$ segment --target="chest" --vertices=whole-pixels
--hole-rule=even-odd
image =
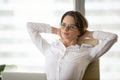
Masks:
[[[70,63],[74,62],[77,63],[84,62],[88,62],[89,60],[89,54],[91,50],[91,48],[87,47],[81,47],[75,46],[77,47],[73,46],[71,47],[64,49],[66,48],[62,48],[58,46],[56,47],[51,47],[47,52],[47,53],[46,57],[47,61],[52,62],[59,63],[57,62],[66,63]]]

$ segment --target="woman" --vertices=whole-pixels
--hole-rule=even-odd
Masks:
[[[61,27],[59,28],[51,27],[50,25],[42,23],[35,23],[29,22],[27,25],[29,33],[33,41],[40,51],[45,55],[46,59],[46,68],[47,80],[82,80],[84,73],[88,65],[93,61],[97,59],[109,50],[112,46],[117,40],[117,36],[116,34],[100,31],[87,31],[88,25],[86,18],[78,11],[67,11],[63,16],[61,20]],[[60,39],[52,43],[47,42],[39,33],[44,33],[49,33],[58,34],[60,37]],[[95,44],[91,44],[91,42],[95,42]]]

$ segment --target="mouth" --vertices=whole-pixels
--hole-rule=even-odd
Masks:
[[[65,35],[69,35],[69,33],[65,32],[62,33]]]

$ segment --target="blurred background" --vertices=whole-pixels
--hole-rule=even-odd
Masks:
[[[70,10],[74,10],[74,0],[0,0],[0,64],[13,65],[19,65],[34,66],[38,66],[38,64],[41,68],[41,71],[44,67],[44,57],[35,46],[32,42],[28,34],[26,27],[26,23],[29,22],[38,22],[47,23],[51,25],[59,27],[60,20],[62,16],[66,11]],[[85,0],[85,15],[89,22],[89,30],[101,30],[111,32],[118,34],[119,37],[120,35],[120,0]],[[120,54],[119,46],[120,42],[118,37],[118,42],[103,56],[100,59],[100,76],[101,80],[120,80],[120,75],[119,77],[120,71]]]

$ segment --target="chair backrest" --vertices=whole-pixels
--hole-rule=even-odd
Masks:
[[[100,76],[99,67],[99,60],[97,60],[88,65],[87,69],[86,70],[84,75],[83,80],[100,80]]]

